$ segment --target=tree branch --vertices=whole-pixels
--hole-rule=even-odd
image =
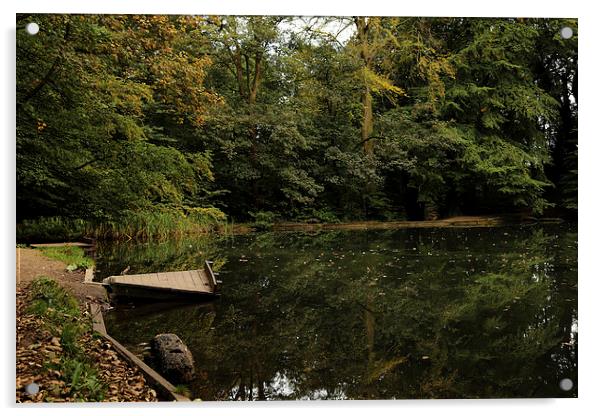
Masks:
[[[20,107],[31,99],[37,94],[38,94],[45,85],[48,84],[58,67],[62,57],[62,46],[59,51],[50,68],[45,75],[32,90],[27,93],[22,100],[19,100],[18,107]],[[68,38],[70,31],[71,24],[68,20],[64,36],[64,41],[66,42]]]

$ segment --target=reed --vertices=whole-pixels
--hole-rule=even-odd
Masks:
[[[41,217],[33,220],[24,220],[16,226],[16,233],[17,241],[22,243],[62,241],[70,241],[79,239],[87,233],[90,225],[87,221],[79,219],[73,219],[62,217]]]
[[[225,214],[215,208],[195,208],[184,210],[168,209],[153,211],[127,211],[119,221],[109,221],[100,223],[91,230],[94,237],[105,239],[163,239],[173,237],[179,237],[187,235],[204,234],[214,231],[220,231],[227,222]]]
[[[126,211],[122,213],[119,219],[103,221],[89,221],[78,219],[71,219],[60,217],[40,218],[33,220],[25,220],[17,225],[17,241],[21,243],[56,241],[70,241],[88,237],[103,239],[123,240],[138,239],[162,239],[214,232],[223,232],[228,230],[227,216],[217,208],[185,208],[165,208],[148,211]]]

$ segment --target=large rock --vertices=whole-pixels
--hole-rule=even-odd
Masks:
[[[192,355],[190,351],[180,338],[174,334],[158,334],[153,339],[151,343],[151,347],[154,358],[159,371],[165,378],[174,383],[187,383],[191,381],[194,374],[194,363]]]

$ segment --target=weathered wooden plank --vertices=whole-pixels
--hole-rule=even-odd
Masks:
[[[185,272],[183,272],[178,274],[177,279],[176,281],[184,288],[192,288],[194,287],[193,282],[190,280],[189,275]]]
[[[193,280],[196,288],[197,287],[199,289],[204,289],[203,281],[202,277],[199,273],[199,272],[195,270],[196,271],[191,271],[191,277]]]
[[[206,274],[208,278],[210,285],[210,286],[214,292],[217,290],[218,286],[217,280],[215,276],[211,266],[214,262],[206,261],[205,262],[204,271]]]
[[[196,284],[192,271],[183,271],[182,274],[183,283],[192,289],[192,290],[199,289],[199,288]]]
[[[212,287],[208,278],[206,274],[203,270],[197,270],[197,271],[201,285],[204,290],[212,290]]]
[[[209,290],[210,289],[208,281],[205,274],[204,274],[202,270],[196,270],[196,277],[199,287],[205,290]]]
[[[191,274],[196,286],[201,289],[203,288],[203,281],[202,277],[199,273],[198,271],[194,270],[195,271],[191,271]]]
[[[84,282],[88,283],[93,281],[94,273],[94,269],[93,267],[91,268],[87,268],[85,271],[85,273]]]
[[[150,273],[134,275],[112,276],[104,280],[105,284],[113,285],[125,288],[130,287],[137,290],[142,290],[146,288],[154,290],[165,290],[173,293],[177,292],[188,293],[213,294],[214,287],[205,270],[187,270],[180,271],[157,273]]]
[[[178,401],[191,401],[186,397],[176,393],[176,388],[171,383],[141,360],[121,344],[114,339],[107,333],[101,309],[99,305],[90,303],[89,308],[93,321],[93,330],[100,334],[103,338],[110,342],[118,353],[129,362],[140,370],[151,384],[165,396],[170,399]]]

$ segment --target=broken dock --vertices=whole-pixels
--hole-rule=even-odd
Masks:
[[[134,298],[152,300],[170,300],[186,298],[206,298],[218,296],[221,281],[217,280],[212,268],[212,262],[206,261],[203,269],[197,270],[192,270],[141,274],[113,276],[107,277],[102,282],[112,296],[119,298]]]

